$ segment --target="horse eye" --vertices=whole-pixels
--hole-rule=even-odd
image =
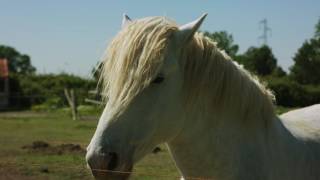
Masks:
[[[165,78],[161,76],[157,76],[152,82],[153,83],[160,84],[164,79]]]

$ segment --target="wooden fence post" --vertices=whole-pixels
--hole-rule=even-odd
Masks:
[[[78,117],[76,116],[78,115],[77,108],[76,97],[73,89],[72,89],[69,91],[66,87],[64,90],[65,95],[70,107],[72,112],[72,116],[73,120],[77,120]]]

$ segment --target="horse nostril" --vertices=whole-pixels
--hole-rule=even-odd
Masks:
[[[113,152],[109,152],[108,155],[109,155],[109,159],[110,159],[107,167],[108,167],[109,170],[113,170],[117,167],[118,163],[118,157],[117,153]]]

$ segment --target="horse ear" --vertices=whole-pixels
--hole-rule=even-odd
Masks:
[[[207,12],[200,17],[194,21],[191,22],[186,24],[179,27],[179,30],[177,36],[180,42],[184,43],[188,42],[192,38],[194,34],[199,28],[202,23],[207,15]]]
[[[126,27],[126,26],[132,22],[132,21],[127,14],[124,13],[123,15],[122,24],[122,28]]]

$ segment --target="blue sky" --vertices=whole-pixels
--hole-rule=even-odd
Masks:
[[[159,1],[135,0],[117,0],[112,1],[100,0],[93,1],[73,0],[56,0],[52,1],[32,0],[25,1],[17,0],[0,0],[0,43],[15,47],[18,51],[30,55],[39,73],[51,73],[68,72],[86,77],[90,77],[90,71],[102,55],[107,44],[120,28],[123,13],[126,12],[132,19],[150,16],[167,16],[175,20],[179,24],[183,24],[193,20],[207,11],[208,15],[200,30],[213,31],[226,30],[234,36],[235,43],[240,44],[240,52],[244,52],[249,46],[259,46],[258,37],[262,32],[257,23],[264,18],[268,19],[269,25],[272,29],[272,36],[269,40],[269,44],[282,67],[286,69],[293,64],[292,58],[297,50],[306,39],[311,38],[314,32],[314,27],[320,16],[320,0],[268,0],[218,1],[201,0],[196,1],[186,0],[181,1],[165,0]]]

